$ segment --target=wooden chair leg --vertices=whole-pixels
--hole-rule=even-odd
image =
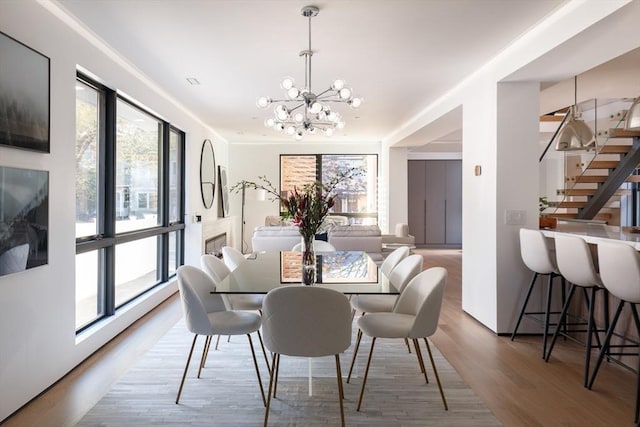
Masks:
[[[354,352],[352,358],[348,375],[346,382],[349,383],[351,378],[352,372],[356,358],[360,343],[362,335],[362,332],[359,328],[357,334],[357,339],[356,344],[354,348]]]
[[[439,377],[435,363],[432,354],[429,343],[426,337],[424,337],[424,339],[430,360],[431,364],[433,368],[436,379],[444,406],[445,410],[448,410],[448,406],[443,390]]]
[[[175,403],[178,405],[181,394],[188,369],[195,345],[198,336],[199,335],[195,334],[192,343],[187,359],[181,382],[178,391]]]
[[[416,354],[421,371],[424,375],[425,381],[427,384],[429,383],[427,373],[424,364],[424,362],[420,348],[418,339],[412,339],[415,349]]]
[[[267,405],[265,396],[263,386],[261,379],[259,368],[257,363],[257,359],[255,354],[254,347],[252,341],[251,335],[247,334],[253,358],[255,368],[259,385],[262,397],[264,407]]]
[[[339,398],[340,411],[341,419],[341,423],[342,427],[345,427],[345,422],[343,404],[344,394],[342,380],[341,368],[340,363],[339,354],[335,354],[336,366],[336,371],[338,384]]]
[[[360,409],[364,393],[367,378],[371,360],[373,352],[376,339],[375,337],[372,337],[372,341],[370,350],[368,358],[362,385],[358,403],[357,407],[357,411],[360,411]]]

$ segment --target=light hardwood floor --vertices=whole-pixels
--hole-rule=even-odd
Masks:
[[[617,426],[632,425],[635,399],[635,374],[612,364],[604,364],[592,392],[582,387],[582,376],[584,353],[583,347],[567,341],[558,341],[550,363],[545,363],[540,356],[540,337],[518,337],[514,343],[507,337],[497,336],[461,310],[461,250],[418,250],[425,258],[425,268],[444,265],[450,273],[438,332],[432,338],[433,342],[464,379],[505,426]],[[178,297],[173,296],[100,350],[52,387],[1,424],[8,426],[73,426],[109,389],[114,382],[182,316]]]

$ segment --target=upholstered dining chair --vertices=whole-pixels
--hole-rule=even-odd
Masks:
[[[322,240],[314,240],[313,246],[315,252],[335,252],[336,250],[334,246],[327,242]],[[295,251],[302,251],[302,249],[303,245],[302,242],[301,242],[297,244],[290,250]]]
[[[263,307],[263,330],[265,346],[273,353],[272,364],[272,373],[269,385],[264,425],[267,426],[272,393],[275,399],[281,355],[306,357],[320,357],[333,355],[335,359],[341,422],[345,426],[343,403],[344,395],[339,354],[349,348],[351,341],[351,312],[349,303],[345,295],[335,290],[327,288],[295,285],[273,289],[265,297]]]
[[[220,298],[217,310],[208,312],[203,302],[202,295],[216,295],[209,293],[216,288],[213,280],[201,270],[192,266],[182,266],[177,269],[178,287],[187,328],[194,336],[176,398],[176,403],[178,405],[198,335],[203,335],[210,341],[210,337],[214,335],[246,335],[249,341],[259,386],[264,404],[266,405],[265,397],[252,339],[250,334],[259,330],[261,323],[261,316],[254,312],[227,310]],[[198,373],[199,379],[208,346],[206,340]]]
[[[238,250],[232,247],[228,246],[222,247],[222,252],[223,260],[225,264],[229,269],[231,271],[235,270],[238,266],[247,261],[244,255]]]
[[[624,306],[628,305],[631,311],[637,334],[640,334],[640,319],[636,305],[640,303],[640,253],[633,247],[623,243],[598,243],[597,249],[601,279],[608,292],[619,300],[615,313],[609,326],[587,387],[591,390],[603,359],[607,355],[619,356],[625,355],[639,357],[638,344],[624,344],[611,345],[611,340]],[[638,424],[640,416],[640,369],[636,372],[636,396],[634,416],[634,423]],[[612,347],[618,348],[622,351],[612,352]],[[631,353],[624,352],[625,348],[629,350],[635,350]],[[637,364],[640,368],[640,356]]]
[[[222,299],[228,310],[236,310],[257,311],[261,312],[264,295],[258,294],[220,294]],[[231,272],[222,260],[213,255],[205,254],[201,256],[201,265],[202,269],[213,281],[216,285],[226,278]],[[267,365],[270,369],[269,363],[260,333],[258,332],[259,339]],[[207,352],[212,337],[208,337]],[[219,335],[215,347],[217,351],[219,342]],[[206,354],[203,361],[203,367],[206,360]]]
[[[401,246],[396,249],[389,254],[384,260],[380,266],[380,270],[385,276],[389,277],[391,272],[397,265],[401,261],[409,255],[410,251],[409,247],[405,246]]]
[[[422,272],[412,279],[400,295],[394,307],[392,312],[367,314],[358,320],[358,328],[366,335],[372,337],[371,345],[364,375],[357,407],[358,412],[361,406],[374,348],[377,338],[409,339],[413,341],[415,352],[426,382],[428,383],[427,375],[418,339],[423,338],[429,355],[445,410],[449,410],[447,403],[433,358],[428,339],[437,329],[447,275],[446,269],[439,267],[433,267]]]

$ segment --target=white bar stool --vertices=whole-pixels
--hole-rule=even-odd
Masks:
[[[550,326],[556,325],[549,323],[550,314],[557,314],[557,312],[550,312],[550,308],[553,291],[553,278],[561,277],[562,304],[565,300],[565,281],[558,270],[556,263],[555,256],[552,250],[548,245],[545,237],[540,230],[525,229],[523,227],[520,231],[520,239],[521,257],[526,266],[534,272],[514,330],[511,336],[511,342],[515,339],[522,319],[525,315],[539,321],[541,320],[535,316],[543,315],[543,342],[542,357],[544,358],[546,354],[548,330]],[[534,288],[539,275],[548,277],[545,307],[545,311],[530,312],[526,310],[531,294]]]
[[[610,341],[624,305],[629,303],[638,334],[640,334],[640,321],[636,305],[640,303],[640,256],[634,248],[622,243],[602,243],[597,246],[601,279],[604,285],[610,293],[620,300],[613,318],[608,330],[597,360],[587,388],[591,389],[605,354],[618,355],[640,355],[636,353],[610,353]],[[638,423],[640,410],[639,406],[640,386],[640,356],[638,362],[634,423]],[[619,347],[639,347],[637,343],[633,345],[623,345]]]
[[[563,325],[567,325],[567,313],[577,287],[582,288],[588,311],[585,349],[584,386],[586,387],[588,382],[591,351],[593,347],[592,338],[595,333],[598,348],[602,347],[597,333],[606,329],[598,329],[594,320],[594,310],[598,290],[606,290],[603,286],[599,275],[596,270],[589,245],[582,238],[568,235],[556,235],[555,241],[557,264],[560,272],[566,280],[572,284],[560,316],[560,321],[556,327],[545,361],[548,362],[558,336]],[[584,323],[572,323],[571,326],[584,325]],[[570,332],[586,332],[583,330],[573,330]],[[569,338],[574,339],[565,332],[562,334]],[[588,289],[590,292],[590,296],[586,294]]]

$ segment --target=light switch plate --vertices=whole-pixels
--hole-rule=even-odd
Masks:
[[[522,210],[505,210],[505,225],[524,225],[526,218],[526,212]]]

